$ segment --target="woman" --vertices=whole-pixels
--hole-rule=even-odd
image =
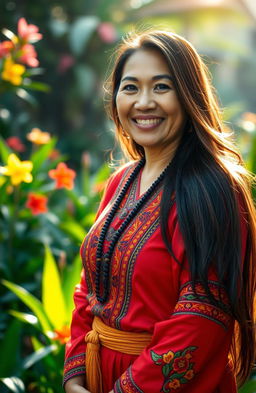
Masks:
[[[130,162],[113,174],[108,183],[94,224],[80,249],[84,267],[81,283],[76,289],[71,339],[67,346],[64,379],[66,393],[78,392],[153,393],[159,392],[220,393],[232,393],[237,391],[235,376],[240,385],[248,377],[254,360],[255,342],[253,327],[253,301],[255,293],[256,217],[250,190],[250,177],[242,165],[242,160],[225,134],[217,103],[208,79],[205,66],[193,47],[184,38],[168,32],[152,31],[128,38],[120,47],[111,80],[111,116],[115,123],[118,140]]]

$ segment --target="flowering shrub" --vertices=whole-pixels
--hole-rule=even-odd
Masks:
[[[26,67],[30,67],[34,68],[39,66],[39,62],[36,51],[33,44],[42,39],[42,35],[39,31],[38,27],[32,24],[28,24],[25,18],[20,18],[18,22],[17,31],[17,35],[6,28],[2,30],[3,34],[10,40],[5,40],[0,43],[0,91],[8,90],[11,86],[16,87],[24,87],[47,91],[49,86],[41,83],[33,83],[28,77],[32,75],[31,71]],[[34,70],[33,75],[37,74]]]
[[[27,140],[32,144],[31,149],[25,149],[26,159],[22,160],[17,151],[21,146],[25,146],[24,141],[17,139],[5,141],[0,138],[0,251],[3,258],[0,267],[0,275],[2,280],[1,293],[5,295],[7,290],[11,291],[30,309],[30,313],[20,304],[13,300],[2,305],[15,318],[30,325],[30,330],[26,329],[23,335],[26,351],[31,353],[25,361],[20,360],[18,369],[12,361],[12,347],[15,343],[16,356],[19,360],[19,345],[13,341],[13,334],[6,335],[2,345],[0,339],[0,350],[7,353],[7,363],[0,365],[0,378],[15,375],[15,379],[11,383],[19,382],[21,391],[54,392],[61,392],[64,343],[69,339],[69,326],[73,305],[72,295],[75,285],[79,280],[82,267],[79,254],[80,244],[93,221],[100,195],[98,191],[99,187],[109,175],[109,168],[104,165],[94,177],[90,176],[90,159],[87,152],[84,157],[80,176],[65,163],[65,158],[55,147],[57,140],[49,134],[38,129],[33,129],[27,135]],[[14,331],[18,338],[21,333],[21,327],[17,328],[13,320],[8,320],[8,331]],[[38,300],[38,292],[42,294],[42,301]],[[32,384],[35,390],[30,390]],[[23,365],[29,364],[29,368]],[[4,318],[3,313],[0,318]]]

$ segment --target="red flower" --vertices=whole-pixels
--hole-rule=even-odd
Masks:
[[[0,43],[0,58],[3,58],[4,57],[10,53],[14,47],[14,43],[11,41],[4,41]]]
[[[29,44],[26,44],[22,46],[21,51],[21,56],[19,57],[19,61],[31,67],[37,67],[39,64],[39,62],[37,58],[37,54],[35,49],[34,49],[33,45]]]
[[[178,357],[175,359],[174,360],[173,367],[174,371],[179,372],[177,373],[182,373],[184,372],[188,369],[189,365],[189,360],[184,356],[182,357]]]
[[[43,37],[42,34],[38,33],[39,29],[36,25],[30,24],[30,25],[26,22],[25,18],[20,18],[18,22],[18,34],[20,38],[27,42],[35,42],[39,41]]]
[[[14,136],[6,139],[6,142],[9,147],[14,150],[18,152],[24,152],[26,148],[25,149],[25,145],[21,142],[20,138]]]
[[[38,194],[34,193],[29,193],[27,202],[26,203],[26,207],[30,208],[32,212],[32,214],[36,215],[38,214],[45,213],[48,211],[47,206],[48,197]]]
[[[50,170],[48,173],[50,178],[54,179],[56,182],[55,184],[56,188],[66,188],[70,190],[73,189],[74,185],[74,179],[76,175],[75,171],[67,167],[66,163],[60,162],[55,170]]]

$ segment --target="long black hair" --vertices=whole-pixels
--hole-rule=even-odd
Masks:
[[[213,268],[216,272],[220,283],[224,285],[229,299],[230,310],[236,321],[235,332],[231,352],[238,381],[241,385],[249,375],[255,359],[254,301],[255,297],[256,275],[255,261],[256,257],[256,215],[251,193],[252,177],[245,168],[240,154],[236,149],[225,131],[217,100],[210,82],[207,68],[192,45],[183,38],[175,34],[161,31],[152,31],[128,37],[120,47],[110,80],[110,101],[109,112],[116,125],[116,135],[126,156],[133,159],[139,159],[144,156],[144,149],[132,140],[125,137],[116,111],[116,97],[126,60],[137,50],[142,49],[146,50],[151,49],[158,50],[165,58],[170,70],[177,95],[186,115],[186,123],[182,138],[166,174],[161,206],[161,228],[164,241],[169,251],[175,258],[168,229],[168,216],[175,197],[179,224],[184,242],[194,289],[198,279],[213,303],[217,302],[208,285],[209,270]],[[246,251],[242,265],[241,261],[241,220],[247,229]]]

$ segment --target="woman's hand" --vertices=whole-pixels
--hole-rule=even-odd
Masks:
[[[85,380],[84,376],[78,376],[70,379],[66,382],[64,387],[66,393],[91,393],[86,389],[84,387],[84,380]]]
[[[114,393],[114,390],[112,390],[108,393]]]

